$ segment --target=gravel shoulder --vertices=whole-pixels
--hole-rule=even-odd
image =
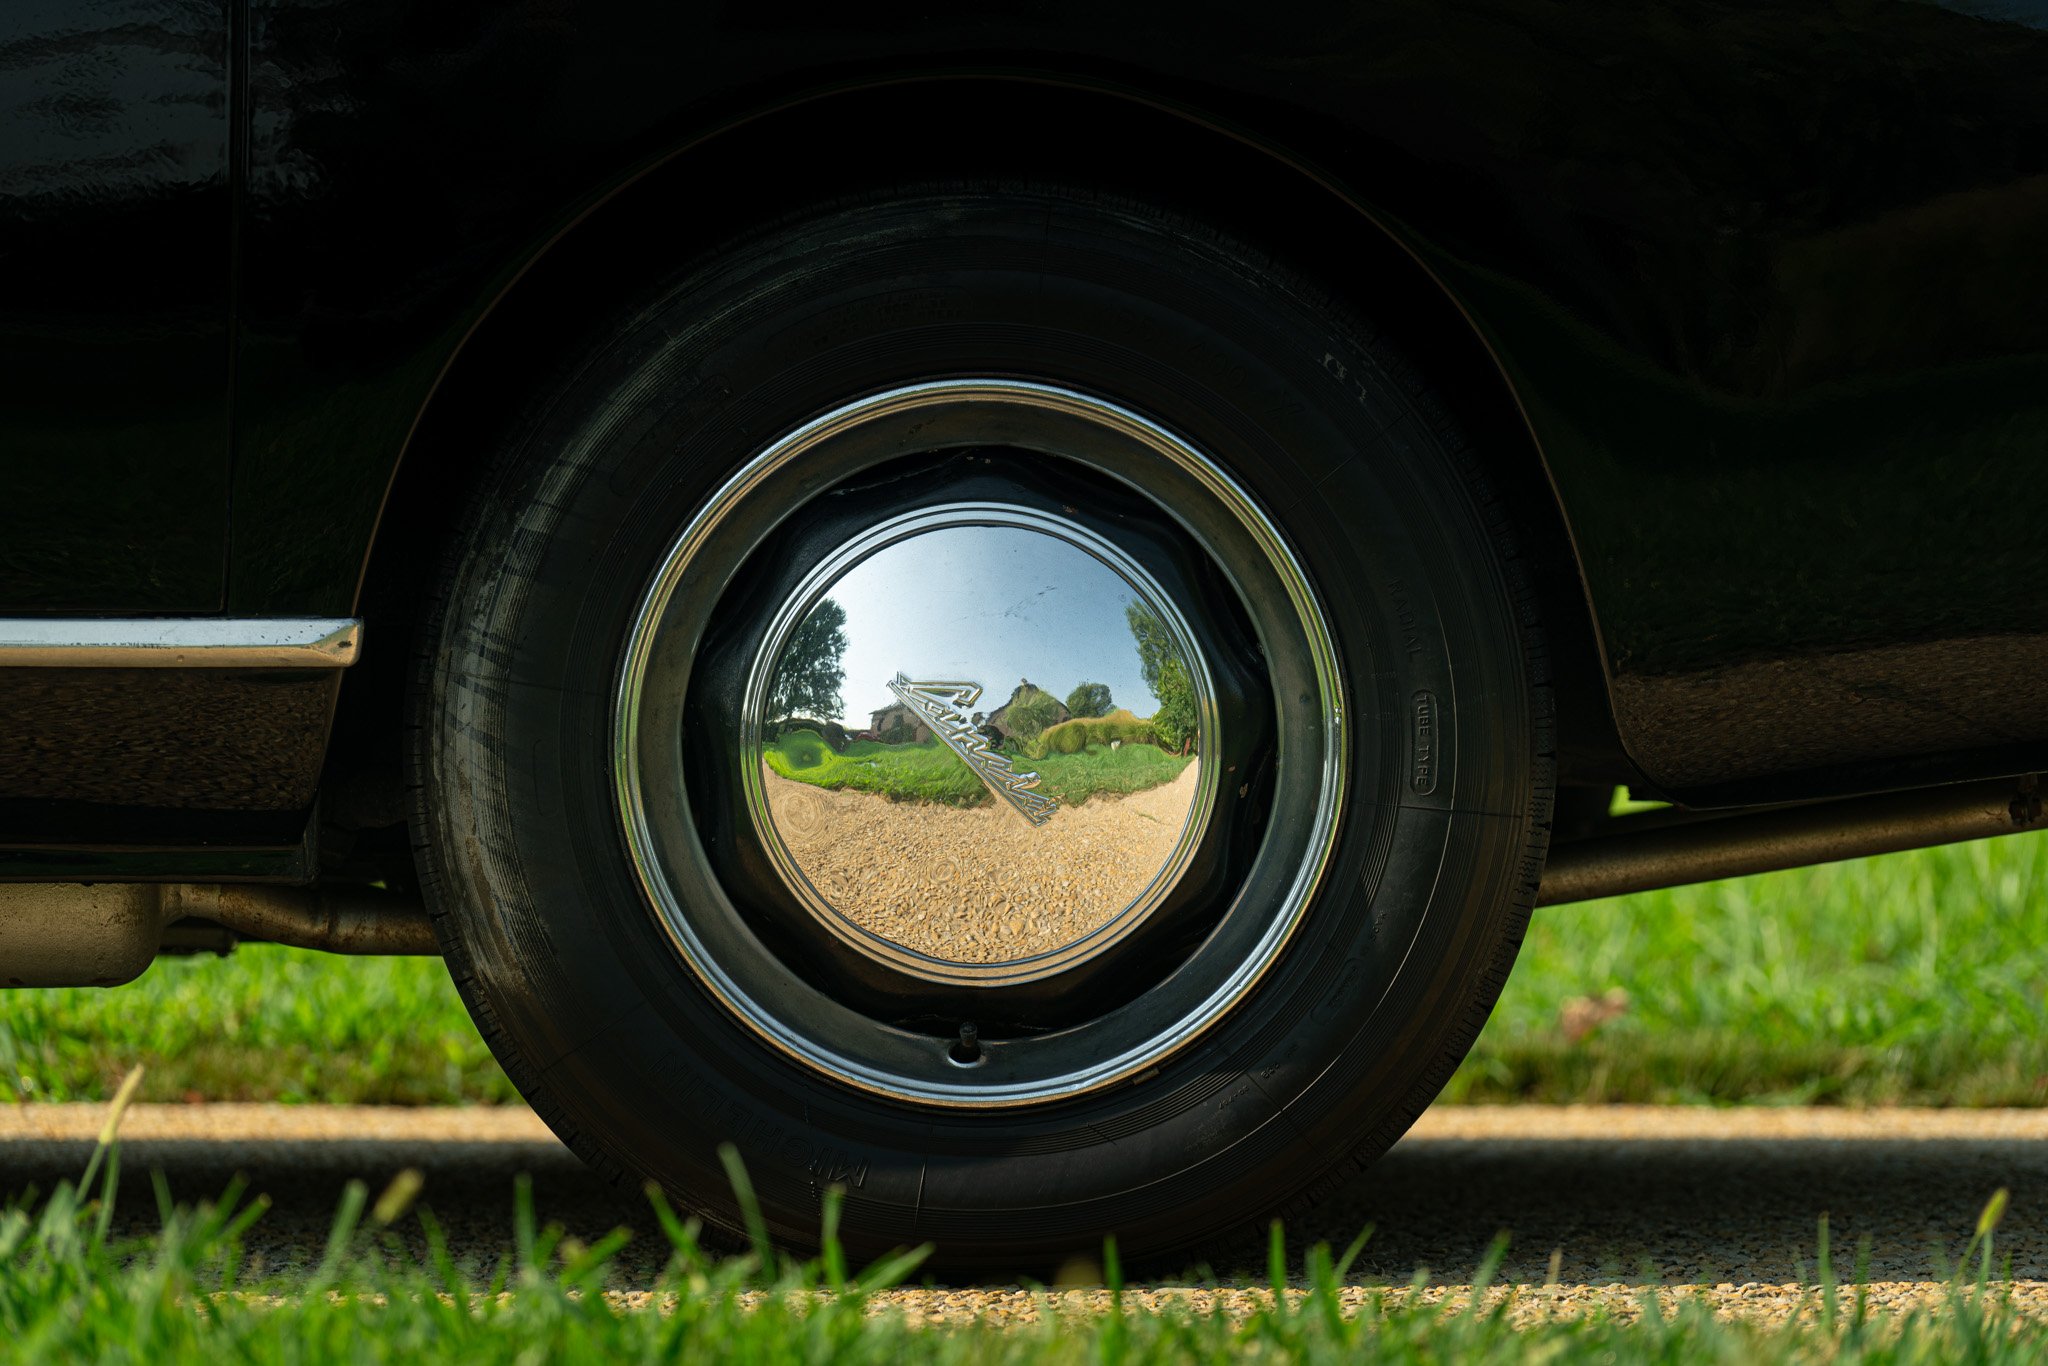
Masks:
[[[1768,1319],[1814,1311],[1816,1221],[1827,1213],[1842,1276],[1850,1276],[1863,1241],[1874,1306],[1888,1311],[1939,1300],[1942,1281],[1993,1189],[2010,1187],[2013,1201],[1997,1240],[2019,1306],[2048,1318],[2048,1111],[1875,1110],[1473,1106],[1435,1108],[1383,1161],[1288,1230],[1291,1247],[1346,1242],[1368,1223],[1376,1229],[1346,1294],[1361,1305],[1377,1286],[1403,1286],[1423,1267],[1425,1298],[1459,1297],[1498,1231],[1512,1240],[1500,1280],[1520,1316],[1638,1311],[1645,1291],[1665,1301],[1703,1294],[1723,1313]],[[426,1174],[425,1196],[462,1254],[486,1266],[510,1244],[512,1180],[530,1174],[540,1215],[587,1239],[624,1225],[636,1235],[620,1264],[620,1292],[629,1302],[660,1270],[663,1240],[637,1196],[599,1182],[525,1109],[138,1105],[123,1120],[124,1170],[161,1169],[180,1200],[212,1198],[239,1172],[275,1203],[253,1232],[252,1251],[266,1268],[287,1272],[317,1261],[340,1189],[352,1178],[377,1186],[406,1166]],[[77,1174],[106,1115],[100,1106],[0,1107],[0,1188],[8,1198]],[[1135,1290],[1134,1303],[1249,1304],[1264,1283],[1262,1241],[1248,1239],[1241,1264],[1153,1279]],[[1041,1302],[1022,1286],[994,1284],[903,1290],[889,1301],[920,1317],[1034,1316]],[[154,1227],[153,1201],[136,1178],[119,1216],[137,1234]],[[1082,1265],[1058,1299],[1078,1309],[1104,1302]]]

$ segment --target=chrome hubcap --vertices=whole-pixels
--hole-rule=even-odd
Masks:
[[[620,673],[613,739],[618,800],[635,878],[684,967],[748,1029],[795,1061],[854,1088],[939,1106],[1013,1106],[1070,1097],[1143,1073],[1198,1039],[1274,964],[1324,877],[1345,791],[1342,688],[1330,635],[1307,575],[1253,500],[1206,454],[1128,409],[1068,389],[1010,380],[942,380],[874,395],[812,421],[753,458],[680,534],[643,597]]]
[[[841,548],[782,605],[750,672],[745,707],[749,813],[785,884],[823,927],[855,949],[922,978],[955,983],[1022,982],[1061,972],[1122,942],[1173,889],[1205,829],[1217,775],[1200,757],[1218,735],[1211,674],[1178,608],[1139,563],[1079,523],[1018,506],[955,504],[894,518]]]

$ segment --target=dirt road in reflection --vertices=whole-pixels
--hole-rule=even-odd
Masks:
[[[1044,825],[1033,826],[1004,804],[993,802],[970,808],[889,798],[850,790],[829,790],[781,777],[763,766],[763,783],[775,825],[815,888],[855,924],[905,947],[956,962],[983,963],[1018,959],[1068,944],[1104,924],[1143,893],[1172,851],[1184,826],[1200,781],[1199,761],[1188,764],[1173,781],[1127,796],[1099,794],[1077,806],[1061,806]]]

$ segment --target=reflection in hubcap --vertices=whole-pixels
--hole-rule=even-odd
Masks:
[[[752,669],[747,693],[749,802],[757,830],[789,889],[825,928],[862,952],[918,977],[958,983],[1026,982],[1070,967],[1120,942],[1168,895],[1200,840],[1215,785],[1200,760],[1217,739],[1211,677],[1176,607],[1137,563],[1089,530],[1042,512],[1008,505],[962,504],[924,510],[884,524],[832,554],[783,606]],[[1001,704],[983,712],[983,678],[1019,678]]]
[[[961,757],[995,797],[1009,804],[1033,825],[1044,825],[1058,805],[1052,798],[1033,791],[1041,780],[1036,772],[1018,773],[1007,756],[991,748],[992,743],[1000,743],[1002,736],[983,732],[976,722],[963,715],[959,708],[972,706],[983,693],[979,684],[914,682],[900,673],[889,683],[890,691],[923,722],[927,723],[932,735]]]

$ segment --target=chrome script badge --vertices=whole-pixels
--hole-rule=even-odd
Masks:
[[[1035,827],[1047,821],[1059,804],[1053,799],[1031,790],[1041,781],[1036,772],[1017,773],[1006,756],[990,751],[987,739],[964,713],[983,693],[979,684],[964,682],[917,682],[899,672],[889,684],[892,694],[927,723],[934,734],[964,760],[994,795],[1008,803]]]

